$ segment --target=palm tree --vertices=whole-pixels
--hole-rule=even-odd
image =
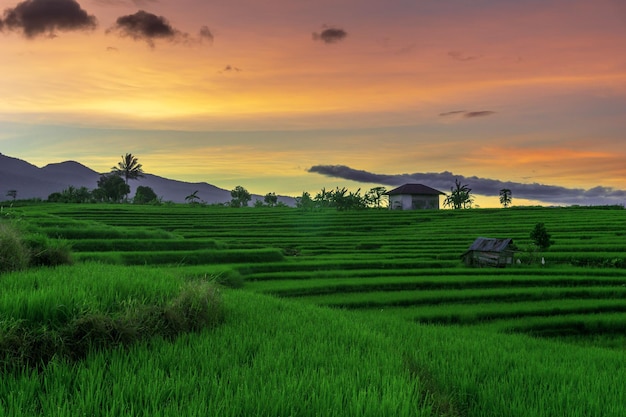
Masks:
[[[200,197],[196,194],[200,191],[196,190],[193,193],[185,197],[185,200],[189,202],[191,204],[195,203],[199,198]]]
[[[128,184],[128,179],[136,179],[140,177],[144,177],[142,168],[142,164],[138,163],[138,159],[130,153],[126,153],[125,156],[122,156],[122,161],[118,163],[117,167],[112,167],[112,173],[124,178],[127,186]],[[128,192],[126,195],[126,200],[128,200]]]
[[[140,177],[144,177],[142,168],[142,164],[138,163],[138,159],[128,152],[125,156],[122,156],[122,161],[118,163],[118,167],[112,167],[112,172],[123,177],[127,185],[129,179],[136,179]]]
[[[511,190],[504,188],[506,189],[501,189],[499,193],[500,197],[500,203],[506,208],[511,204],[512,200],[511,194]]]

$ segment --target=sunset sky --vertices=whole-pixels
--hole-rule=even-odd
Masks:
[[[482,207],[499,206],[497,194],[503,184],[512,190],[513,203],[582,204],[626,204],[626,0],[314,0],[168,0],[0,0],[0,152],[38,166],[72,159],[100,172],[107,172],[126,152],[136,155],[147,173],[190,182],[206,182],[229,190],[240,184],[254,194],[274,193],[293,196],[336,187],[367,190],[380,184],[390,189],[405,182],[419,182],[449,193],[456,177],[481,194],[476,202]]]

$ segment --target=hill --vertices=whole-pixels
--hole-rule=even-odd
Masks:
[[[49,164],[41,168],[20,159],[0,154],[0,200],[5,198],[9,190],[17,190],[17,199],[47,199],[50,194],[61,191],[71,186],[78,188],[85,187],[91,190],[97,188],[97,182],[102,174],[75,161],[68,161]],[[147,174],[138,181],[130,181],[131,197],[138,186],[149,186],[164,201],[171,201],[181,203],[185,202],[185,197],[196,191],[201,200],[209,204],[223,203],[231,200],[230,191],[204,182],[187,182],[170,179],[151,174]],[[294,205],[294,198],[285,196],[279,196],[278,200],[288,205]],[[252,194],[252,202],[258,199],[263,199],[262,195]]]

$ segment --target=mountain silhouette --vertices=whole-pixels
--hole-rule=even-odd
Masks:
[[[6,196],[9,190],[17,190],[17,199],[38,199],[46,200],[51,193],[63,191],[70,186],[77,188],[85,187],[91,190],[97,188],[97,182],[102,174],[75,161],[68,161],[57,163],[52,163],[40,168],[23,160],[7,156],[0,153],[0,201],[11,199]],[[137,186],[149,186],[164,201],[170,201],[178,203],[185,203],[185,197],[196,191],[201,201],[211,204],[229,202],[232,198],[229,191],[204,182],[193,183],[169,179],[155,175],[146,173],[144,177],[137,180],[129,180],[131,191],[130,196],[134,196]],[[277,200],[291,206],[294,206],[294,198],[280,195]],[[256,200],[263,200],[263,196],[252,194],[251,205]]]

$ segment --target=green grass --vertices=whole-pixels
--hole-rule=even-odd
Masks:
[[[95,259],[108,274],[101,285],[67,278],[67,289],[86,287],[66,294],[59,289],[58,299],[75,306],[92,303],[109,314],[128,314],[123,303],[97,304],[118,287],[109,280],[116,273],[124,277],[121,292],[145,271],[155,285],[137,293],[157,303],[173,306],[182,287],[170,283],[208,281],[244,287],[240,290],[222,290],[226,320],[221,326],[172,338],[158,336],[103,351],[89,351],[85,359],[69,367],[61,358],[52,360],[37,373],[14,373],[0,384],[0,415],[98,414],[111,415],[332,415],[343,409],[342,415],[522,416],[621,416],[626,398],[623,367],[626,324],[626,289],[625,249],[626,210],[599,208],[525,208],[452,211],[398,212],[370,210],[355,212],[241,209],[177,206],[44,205],[13,208],[11,217],[52,238],[66,235],[79,263],[70,270],[88,271]],[[522,263],[503,269],[475,269],[463,267],[459,257],[477,237],[512,237],[521,250],[516,256]],[[63,319],[52,298],[38,298],[32,278],[10,280],[17,295],[21,284],[25,295],[7,298],[4,305],[14,318],[41,309],[34,321]],[[529,233],[538,222],[544,223],[556,243],[545,253],[532,253]],[[16,275],[47,274],[46,269]]]

